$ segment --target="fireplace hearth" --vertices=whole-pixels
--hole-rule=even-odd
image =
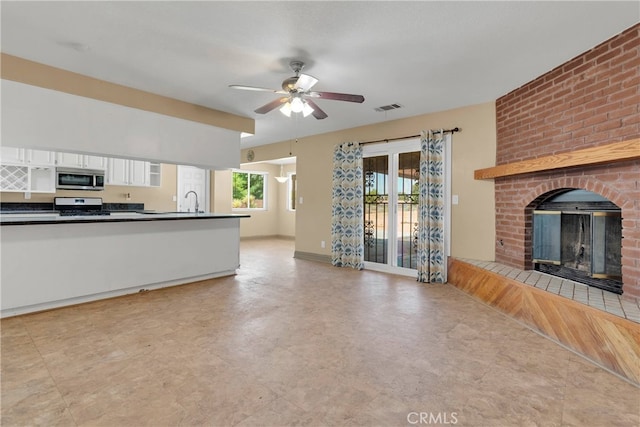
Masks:
[[[622,295],[622,259],[621,255],[622,241],[621,209],[605,198],[595,193],[584,190],[568,190],[558,195],[557,193],[540,203],[533,213],[533,260],[535,270],[572,280]]]

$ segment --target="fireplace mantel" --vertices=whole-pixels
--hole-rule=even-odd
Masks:
[[[640,159],[640,139],[632,139],[626,141],[588,148],[511,163],[483,169],[474,170],[474,179],[479,180],[483,180],[529,173],[553,170],[558,169],[617,162]]]

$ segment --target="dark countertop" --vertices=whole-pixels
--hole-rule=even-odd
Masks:
[[[57,211],[13,211],[10,213],[5,212],[0,213],[0,225],[26,225],[49,224],[101,223],[147,221],[197,220],[233,218],[246,218],[251,216],[247,214],[226,214],[204,213],[170,212],[143,211],[139,212],[113,212],[109,215],[65,216],[60,216]]]

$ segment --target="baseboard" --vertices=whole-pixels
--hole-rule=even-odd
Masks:
[[[318,262],[326,263],[331,264],[332,260],[330,255],[325,255],[313,253],[298,251],[294,251],[294,258],[299,259]]]
[[[279,235],[261,235],[259,236],[241,236],[240,239],[241,241],[262,240],[270,240],[275,239],[286,240],[295,241],[295,236]]]

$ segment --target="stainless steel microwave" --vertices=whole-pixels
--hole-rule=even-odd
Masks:
[[[105,180],[105,171],[103,170],[82,169],[66,168],[56,168],[56,189],[75,190],[82,190],[99,191],[104,190]]]

